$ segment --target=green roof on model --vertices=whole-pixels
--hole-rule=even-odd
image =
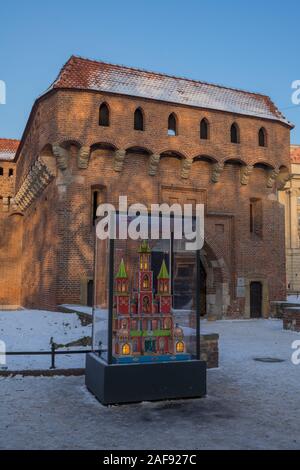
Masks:
[[[125,279],[127,279],[128,278],[124,262],[123,258],[122,258],[117,275],[116,274],[116,278]]]
[[[164,259],[158,276],[157,279],[169,279],[169,275],[168,270],[166,264]]]
[[[151,253],[151,248],[150,250],[149,244],[147,240],[143,240],[140,247],[139,252],[140,253]]]

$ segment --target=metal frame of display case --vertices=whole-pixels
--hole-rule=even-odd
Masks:
[[[206,393],[206,362],[200,360],[200,291],[195,293],[196,339],[196,355],[190,360],[168,362],[115,364],[113,360],[113,319],[114,297],[114,272],[115,240],[111,239],[107,241],[109,249],[108,258],[108,328],[107,355],[106,360],[95,352],[87,354],[86,365],[86,386],[103,404],[107,405],[111,404],[170,399],[203,397]],[[200,286],[200,275],[201,271],[200,250],[195,252],[196,262],[196,286]],[[170,240],[171,266],[171,276],[173,276],[172,264],[174,257],[173,235]],[[97,266],[94,262],[94,279],[96,279]],[[95,291],[98,285],[95,283]]]

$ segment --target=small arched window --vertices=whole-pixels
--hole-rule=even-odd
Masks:
[[[259,146],[262,147],[266,147],[267,145],[267,137],[265,128],[262,127],[259,131],[258,138],[259,142]]]
[[[150,286],[149,279],[148,275],[145,275],[143,279],[143,289],[149,289],[149,284]]]
[[[131,351],[130,345],[127,343],[123,345],[122,348],[122,354],[125,355],[130,355]]]
[[[144,116],[142,110],[139,108],[138,107],[135,111],[134,116],[134,130],[143,131],[144,129]]]
[[[203,118],[200,123],[200,139],[206,140],[209,139],[209,123],[207,119]]]
[[[0,167],[0,176],[3,176],[3,169],[4,168]]]
[[[150,313],[150,301],[148,296],[144,296],[143,298],[142,313]]]
[[[177,122],[176,117],[174,113],[171,113],[168,119],[168,135],[171,136],[176,136],[177,134]]]
[[[102,126],[108,127],[110,125],[109,110],[108,106],[106,103],[102,103],[99,110],[99,125]]]
[[[233,123],[231,127],[231,143],[233,143],[238,144],[240,141],[239,128],[237,124],[235,123]]]
[[[11,167],[9,170],[8,176],[11,177],[14,175],[14,171]]]
[[[184,353],[185,348],[184,343],[185,342],[180,341],[176,343],[176,353]]]

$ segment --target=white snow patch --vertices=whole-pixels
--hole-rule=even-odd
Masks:
[[[24,310],[20,311],[0,311],[0,340],[4,341],[6,345],[6,351],[50,351],[50,339],[59,344],[66,344],[79,339],[85,336],[91,336],[91,325],[83,327],[78,317],[75,313],[65,313],[36,310]],[[50,366],[50,356],[7,356],[7,365],[9,370],[42,369],[48,369]],[[61,368],[84,367],[85,361],[85,354],[68,355],[62,355],[56,356],[56,367]],[[76,349],[82,349],[77,346]]]
[[[290,303],[299,303],[300,305],[300,294],[298,295],[288,295],[287,297],[287,301]]]

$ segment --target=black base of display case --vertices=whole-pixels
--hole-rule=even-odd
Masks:
[[[109,365],[94,353],[87,354],[86,363],[86,371],[85,380],[87,388],[93,393],[100,402],[105,405],[146,401],[187,398],[198,398],[206,395],[206,362],[197,360],[162,363],[122,364],[115,364]]]

